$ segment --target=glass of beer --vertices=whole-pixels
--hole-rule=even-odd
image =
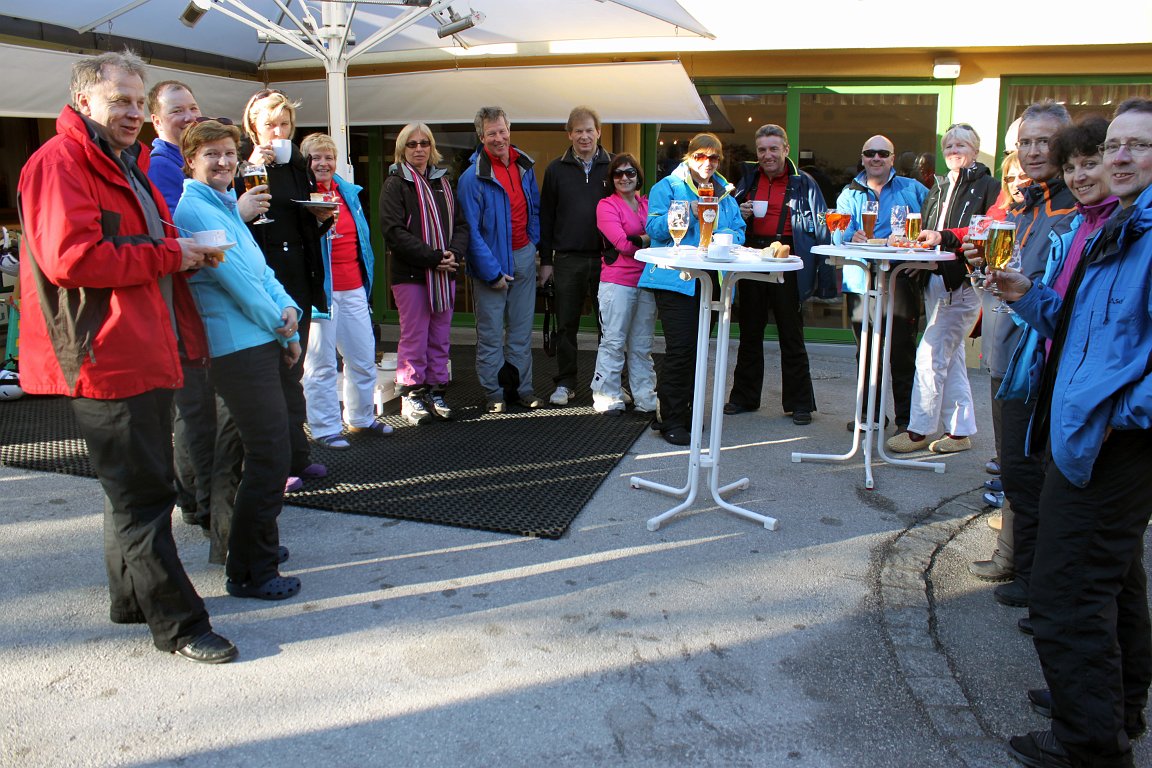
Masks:
[[[921,232],[922,216],[919,212],[908,212],[906,220],[906,238],[914,243],[917,240]]]
[[[254,187],[269,184],[267,170],[264,165],[244,162],[240,166],[241,172],[243,176],[244,184],[246,190],[250,190]],[[262,213],[250,223],[254,225],[261,225],[275,221]]]
[[[719,201],[714,198],[702,198],[697,201],[697,217],[700,230],[699,249],[706,252],[711,242],[714,228],[718,215]]]
[[[689,225],[689,213],[687,201],[670,201],[667,216],[667,223],[670,235],[674,241],[673,255],[680,255],[680,242],[686,235]]]
[[[861,215],[862,221],[862,228],[867,239],[873,239],[875,236],[875,226],[878,214],[879,206],[878,201],[866,201]]]
[[[986,249],[986,263],[990,269],[998,271],[1006,269],[1010,264],[1016,254],[1015,241],[1016,223],[1007,221],[993,221],[989,230]],[[1011,312],[1010,308],[1001,299],[994,309],[995,312],[1002,313]],[[993,292],[999,295],[998,289]]]

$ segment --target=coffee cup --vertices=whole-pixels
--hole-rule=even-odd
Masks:
[[[292,154],[292,142],[288,139],[273,139],[271,142],[275,158],[276,164],[285,164],[290,162]]]
[[[752,207],[754,218],[763,218],[767,213],[768,200],[752,200]]]
[[[197,244],[203,246],[219,246],[228,243],[226,230],[206,230],[192,233],[192,237]]]

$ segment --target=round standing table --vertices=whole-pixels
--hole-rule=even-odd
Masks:
[[[731,504],[721,497],[731,490],[748,488],[749,480],[744,478],[723,486],[719,486],[719,470],[732,302],[736,285],[740,280],[756,280],[764,282],[782,282],[781,272],[801,270],[803,263],[799,258],[779,259],[762,259],[734,249],[739,255],[732,261],[709,260],[697,248],[684,246],[677,255],[672,248],[651,248],[638,251],[635,258],[662,268],[679,270],[683,280],[695,279],[700,287],[699,315],[687,483],[682,487],[669,486],[638,477],[630,478],[631,487],[652,489],[664,494],[685,499],[681,503],[647,522],[647,529],[654,532],[667,519],[690,507],[696,499],[700,485],[700,471],[709,470],[709,489],[713,499],[721,508],[761,523],[769,530],[777,530],[777,519]],[[714,308],[719,311],[716,354],[714,363],[709,436],[706,455],[702,446],[705,402],[707,403],[710,314]],[[720,271],[721,288],[719,301],[714,305],[712,280],[709,272]]]

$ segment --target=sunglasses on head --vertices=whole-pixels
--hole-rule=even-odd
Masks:
[[[231,126],[234,124],[232,120],[226,117],[212,117],[200,116],[195,119],[195,123],[200,123],[214,121],[226,126]]]
[[[866,149],[868,150],[863,150],[862,155],[867,158],[873,158],[877,156],[886,159],[892,155],[891,151],[883,149]]]
[[[612,178],[619,178],[626,177],[630,179],[637,177],[637,171],[633,168],[628,168],[624,169],[618,169],[613,171]]]
[[[716,164],[720,162],[721,158],[719,155],[710,154],[702,152],[697,152],[692,155],[692,159],[698,162],[702,162],[707,161]]]
[[[422,148],[427,148],[431,146],[431,140],[410,140],[405,143],[405,147],[409,149]]]

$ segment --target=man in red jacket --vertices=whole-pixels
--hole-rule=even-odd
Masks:
[[[182,567],[172,535],[171,518],[175,498],[172,463],[172,392],[182,384],[181,358],[206,358],[204,331],[187,286],[185,272],[201,267],[212,250],[175,235],[165,222],[171,218],[163,199],[146,177],[147,151],[137,140],[146,115],[143,60],[128,51],[79,60],[72,69],[71,103],[57,118],[57,134],[34,154],[21,173],[18,199],[27,249],[21,263],[23,314],[21,367],[22,385],[28,393],[71,396],[74,412],[105,495],[105,556],[111,596],[110,619],[116,623],[148,623],[156,648],[204,663],[227,663],[237,656],[235,645],[212,631],[206,607]]]

